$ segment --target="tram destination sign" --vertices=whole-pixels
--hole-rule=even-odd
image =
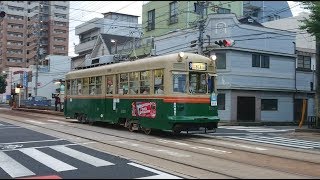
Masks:
[[[189,62],[189,70],[195,70],[206,71],[207,69],[207,63],[192,62]]]

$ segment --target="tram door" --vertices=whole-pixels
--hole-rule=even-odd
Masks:
[[[254,122],[255,120],[255,97],[237,97],[237,119],[238,121],[247,122]]]

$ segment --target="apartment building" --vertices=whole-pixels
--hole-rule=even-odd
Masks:
[[[72,69],[76,69],[80,67],[85,66],[85,61],[102,56],[116,54],[121,51],[124,47],[117,47],[120,45],[126,45],[126,48],[132,47],[132,43],[129,42],[133,39],[138,39],[142,36],[141,24],[138,24],[138,16],[119,13],[113,12],[108,12],[103,14],[104,18],[95,18],[87,22],[81,24],[75,27],[75,35],[79,36],[79,44],[75,46],[75,53],[80,55],[72,58]]]
[[[0,1],[0,5],[6,13],[6,15],[1,21],[0,32],[0,70],[4,70],[10,67],[19,67],[23,68],[35,64],[39,58],[39,63],[46,55],[61,55],[68,56],[69,12],[70,1]]]

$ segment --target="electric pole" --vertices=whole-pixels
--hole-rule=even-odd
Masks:
[[[35,83],[35,96],[37,96],[38,84],[38,77],[39,61],[40,60],[42,53],[41,49],[40,51],[41,45],[41,30],[42,26],[41,28],[42,16],[41,18],[43,3],[42,5],[42,1],[39,1],[39,6],[38,19],[38,23],[37,32],[36,32],[38,37],[36,58],[35,59],[36,66]]]
[[[316,123],[318,123],[315,125],[319,126],[320,120],[320,88],[320,41],[319,37],[315,36],[316,38],[316,71],[316,92],[315,96],[316,108],[316,115],[317,119]]]
[[[197,6],[198,10],[197,11],[200,15],[200,20],[198,22],[199,33],[198,42],[198,54],[202,55],[203,53],[203,38],[204,28],[206,20],[205,18],[204,20],[204,10],[206,9],[205,2],[203,1],[199,1],[197,2]]]

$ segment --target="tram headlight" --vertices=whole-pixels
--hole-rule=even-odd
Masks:
[[[215,54],[212,54],[210,57],[211,60],[215,61],[217,58]]]
[[[178,61],[181,62],[184,56],[184,52],[179,52],[178,57],[179,55],[179,57]]]
[[[216,64],[215,63],[215,62],[217,58],[215,54],[212,54],[210,57],[210,65]]]

